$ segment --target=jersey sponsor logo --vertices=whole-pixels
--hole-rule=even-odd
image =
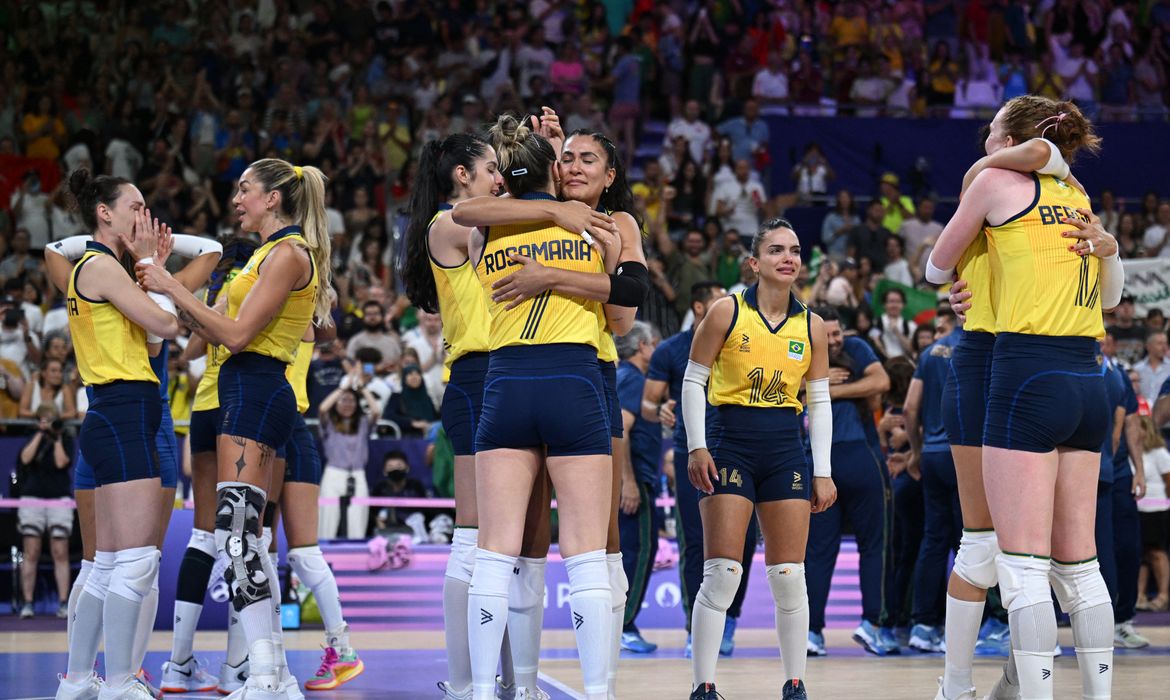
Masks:
[[[801,473],[793,471],[793,479],[791,489],[795,491],[803,490],[803,481]]]
[[[485,254],[483,260],[486,274],[492,274],[520,264],[511,259],[512,254],[516,254],[543,262],[567,260],[576,261],[592,261],[593,249],[582,239],[564,238],[506,247]]]
[[[953,347],[937,343],[932,346],[930,353],[931,357],[951,358],[953,354]]]
[[[750,337],[747,333],[742,333],[739,348],[739,352],[747,353],[751,351],[750,342]]]
[[[798,341],[789,341],[788,346],[788,358],[794,360],[799,361],[803,360],[805,351],[805,343]]]

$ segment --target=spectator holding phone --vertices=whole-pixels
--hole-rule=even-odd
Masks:
[[[332,499],[347,497],[367,497],[369,492],[365,469],[368,460],[370,435],[380,415],[379,403],[366,388],[367,375],[357,366],[321,404],[319,414],[324,466],[321,482],[321,499]],[[319,539],[333,539],[337,537],[342,514],[341,505],[321,505],[319,516]],[[347,505],[345,516],[347,538],[360,538],[365,536],[369,512],[367,506]]]
[[[59,603],[57,615],[62,618],[66,616],[71,577],[68,546],[73,524],[73,509],[68,507],[23,506],[18,509],[19,528],[23,539],[23,561],[21,567],[23,603],[20,614],[22,619],[34,617],[34,600],[37,572],[44,536],[49,536]],[[64,426],[53,403],[45,403],[39,407],[36,414],[39,422],[37,431],[20,451],[18,465],[21,498],[67,500],[71,495],[69,468],[73,451],[72,441],[64,431]]]

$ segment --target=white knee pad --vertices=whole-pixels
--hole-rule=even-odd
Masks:
[[[1099,561],[1095,558],[1089,561],[1070,564],[1052,562],[1049,578],[1052,588],[1063,610],[1070,615],[1098,605],[1110,605],[1112,601],[1100,571]]]
[[[96,551],[94,560],[93,567],[83,586],[83,591],[100,600],[105,601],[116,560],[116,553],[109,551]]]
[[[1049,573],[1051,565],[1050,559],[1020,555],[1000,553],[996,559],[998,576],[1002,602],[1005,608],[1010,612],[1036,605],[1052,603],[1049,585]]]
[[[187,548],[198,550],[214,560],[217,550],[215,537],[213,533],[198,529],[192,529]]]
[[[720,558],[705,560],[703,579],[695,602],[724,614],[733,601],[740,584],[743,572],[742,565],[738,562],[730,559]]]
[[[611,603],[614,608],[625,607],[629,585],[628,579],[625,573],[622,554],[618,553],[607,553],[606,560],[611,592]]]
[[[478,532],[477,528],[456,528],[453,535],[452,543],[445,575],[450,578],[470,584],[474,572],[475,564]]]
[[[520,557],[514,569],[514,579],[509,589],[509,609],[515,611],[529,610],[544,606],[545,590],[545,574],[547,558],[534,558]]]
[[[314,590],[332,576],[332,572],[322,553],[321,549],[316,545],[291,549],[288,553],[288,560],[297,576],[305,585]]]
[[[783,563],[768,566],[766,570],[768,580],[777,609],[781,612],[786,613],[794,612],[808,605],[807,589],[804,563]]]
[[[995,531],[984,531],[972,532],[964,530],[961,537],[959,550],[955,558],[953,570],[960,578],[972,585],[985,590],[994,587],[998,581],[996,558],[1000,551]]]
[[[141,602],[151,590],[156,580],[160,555],[159,550],[154,546],[125,549],[117,552],[114,571],[109,583],[109,593],[134,602]]]
[[[597,550],[569,557],[564,560],[570,584],[570,593],[574,594],[589,591],[604,591],[608,593],[612,590],[607,569],[604,550]]]

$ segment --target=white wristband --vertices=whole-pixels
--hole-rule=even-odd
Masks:
[[[927,261],[925,276],[926,280],[933,284],[944,284],[952,281],[954,272],[954,268],[945,269],[941,269],[934,265],[932,258]]]
[[[154,260],[153,256],[147,256],[142,258],[137,261],[138,264],[144,264],[148,265],[154,263]]]

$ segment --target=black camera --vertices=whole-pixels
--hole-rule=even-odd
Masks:
[[[15,307],[13,308],[9,308],[5,313],[3,319],[3,327],[16,328],[25,317],[23,309],[19,307]]]
[[[62,431],[64,426],[64,423],[62,419],[58,418],[53,420],[50,424],[50,430],[55,433],[58,433]]]

